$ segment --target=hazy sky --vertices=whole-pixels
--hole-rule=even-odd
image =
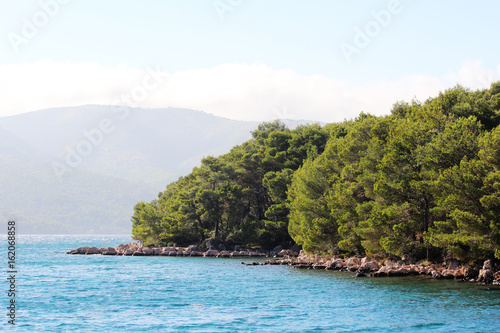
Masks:
[[[490,83],[500,79],[500,45],[498,41],[500,1],[420,1],[250,0],[58,0],[22,1],[0,0],[0,115],[10,115],[51,107],[90,104],[116,104],[145,107],[180,107],[191,108],[234,119],[263,120],[282,118],[334,121],[355,117],[360,111],[386,115],[395,101],[416,98],[424,100],[458,83],[473,89],[487,89]]]

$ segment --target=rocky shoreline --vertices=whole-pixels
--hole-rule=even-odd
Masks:
[[[247,257],[286,257],[295,257],[299,254],[291,250],[284,250],[280,246],[270,251],[256,250],[238,246],[232,251],[226,250],[225,246],[221,244],[216,248],[214,244],[207,244],[208,250],[203,251],[196,245],[191,245],[185,248],[181,247],[145,247],[141,241],[125,244],[121,244],[115,247],[102,248],[92,247],[81,247],[67,252],[66,254],[99,255],[114,255],[137,256],[173,256],[196,257],[211,257],[224,258]]]
[[[407,260],[400,260],[396,261],[375,256],[360,256],[345,258],[338,256],[326,256],[307,254],[302,250],[296,248],[286,249],[278,247],[270,251],[248,249],[237,245],[233,251],[226,250],[225,246],[221,245],[216,249],[213,244],[208,244],[208,250],[203,251],[195,244],[185,248],[181,247],[145,247],[141,241],[131,243],[121,244],[114,248],[81,247],[67,252],[67,254],[98,255],[152,256],[212,257],[217,258],[259,258],[274,257],[266,261],[254,262],[246,265],[285,265],[300,269],[321,269],[353,272],[358,277],[386,277],[409,276],[425,276],[435,279],[453,279],[463,281],[477,282],[487,284],[500,285],[500,261],[486,260],[481,267],[475,267],[464,264],[458,260],[450,259],[440,264],[421,261],[415,263]]]
[[[325,257],[318,255],[305,254],[302,250],[298,257],[287,257],[279,259],[266,260],[262,265],[286,265],[301,269],[323,269],[330,270],[347,271],[355,273],[357,277],[387,277],[410,276],[425,276],[435,279],[453,279],[463,281],[477,282],[487,284],[500,285],[500,263],[492,260],[486,260],[481,267],[474,267],[466,265],[457,260],[451,259],[439,264],[428,263],[424,261],[414,263],[402,260],[397,261],[375,257],[362,256],[343,259],[341,256]]]

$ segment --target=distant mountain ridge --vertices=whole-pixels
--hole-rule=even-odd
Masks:
[[[233,147],[251,138],[251,132],[257,128],[258,122],[238,121],[218,117],[199,111],[178,108],[148,109],[95,105],[47,109],[8,117],[0,117],[0,193],[2,197],[0,219],[17,218],[27,227],[20,229],[27,233],[129,233],[131,228],[130,218],[135,202],[152,200],[167,184],[188,173],[206,156],[226,153]],[[289,121],[291,127],[307,122]]]

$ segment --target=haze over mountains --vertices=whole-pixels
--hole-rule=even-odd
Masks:
[[[150,201],[172,181],[188,173],[206,156],[226,153],[234,146],[242,143],[251,137],[251,131],[257,128],[258,122],[237,121],[218,117],[199,111],[172,108],[160,109],[144,109],[109,106],[87,105],[88,106],[49,109],[8,117],[0,117],[0,219],[17,219],[21,233],[98,234],[129,234],[131,229],[130,217],[133,212],[133,206],[140,201]],[[304,122],[288,121],[290,128]]]

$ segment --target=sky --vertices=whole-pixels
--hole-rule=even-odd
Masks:
[[[474,90],[489,88],[491,83],[500,80],[500,45],[498,41],[500,1],[472,1],[388,0],[384,1],[288,0],[28,0],[19,1],[0,0],[0,117],[54,107],[98,104],[153,108],[177,107],[195,109],[231,119],[265,121],[280,118],[333,122],[354,118],[362,111],[377,115],[389,114],[395,101],[416,99],[423,101],[459,84]]]

